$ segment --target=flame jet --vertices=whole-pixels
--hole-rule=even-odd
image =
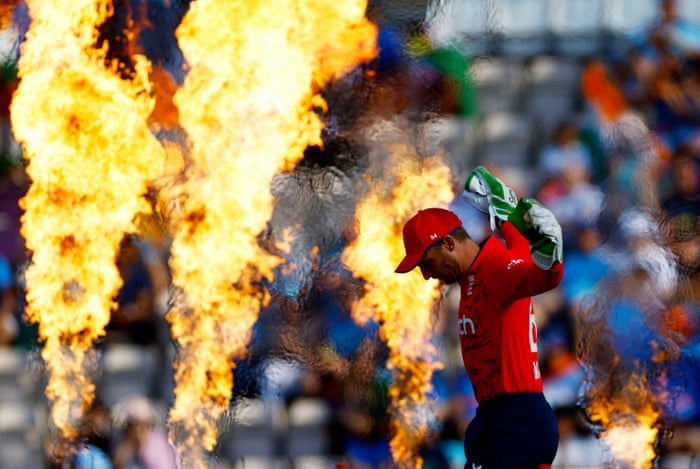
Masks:
[[[135,231],[134,216],[149,208],[143,197],[149,181],[162,170],[164,155],[162,147],[150,132],[146,122],[153,106],[148,79],[149,63],[143,56],[136,56],[133,76],[128,79],[120,78],[116,64],[106,60],[105,49],[96,45],[98,34],[96,28],[112,13],[111,2],[96,0],[27,0],[32,22],[22,46],[19,67],[20,83],[12,103],[12,127],[26,154],[31,185],[23,201],[22,232],[33,260],[26,273],[28,318],[38,325],[49,376],[46,394],[52,405],[52,420],[65,438],[75,437],[75,425],[94,396],[94,386],[88,373],[90,353],[94,341],[104,334],[115,295],[122,283],[115,261],[120,242],[125,233]]]
[[[632,260],[632,265],[605,279],[574,311],[577,334],[577,355],[586,372],[579,403],[599,439],[607,445],[618,466],[639,469],[655,467],[657,452],[667,434],[667,427],[672,420],[666,413],[675,392],[671,383],[676,372],[674,368],[680,348],[674,335],[663,319],[679,283],[675,257],[656,232],[659,221],[650,215],[659,211],[659,195],[656,189],[656,180],[665,150],[653,136],[643,118],[630,105],[602,61],[592,61],[583,70],[581,81],[582,92],[599,117],[601,137],[613,148],[623,148],[636,159],[632,183],[624,184],[611,177],[606,185],[607,219],[616,217],[620,226],[646,226],[645,230],[625,235],[624,253]],[[648,216],[636,216],[629,219],[630,214],[648,212]],[[618,201],[631,199],[635,205],[623,204]]]
[[[18,0],[4,0],[0,5],[0,30],[3,30],[12,26],[12,19],[16,5]]]
[[[213,448],[218,436],[217,424],[230,399],[233,387],[233,358],[244,356],[259,309],[269,301],[259,282],[264,277],[270,277],[279,260],[260,248],[259,235],[264,231],[273,211],[270,182],[280,169],[290,169],[308,145],[320,145],[323,124],[316,110],[326,107],[319,93],[323,85],[376,55],[376,27],[364,18],[366,2],[359,0],[281,0],[265,1],[200,0],[194,2],[175,33],[189,67],[183,87],[174,94],[182,125],[189,137],[192,158],[183,183],[173,186],[167,196],[177,201],[178,210],[172,214],[173,238],[171,263],[174,284],[181,294],[167,316],[178,350],[175,362],[175,400],[169,416],[186,467],[206,467],[206,452]]]
[[[365,295],[351,307],[353,318],[362,325],[373,318],[380,324],[380,336],[389,349],[388,368],[392,373],[393,380],[389,387],[392,415],[392,434],[390,444],[393,458],[399,467],[422,467],[422,460],[418,451],[428,432],[429,393],[432,389],[431,379],[434,371],[443,367],[432,339],[431,311],[435,308],[439,292],[437,280],[425,281],[420,274],[397,275],[394,270],[403,256],[402,224],[419,209],[429,206],[445,206],[453,197],[450,170],[437,158],[428,158],[424,167],[405,164],[413,159],[405,147],[393,145],[387,168],[392,168],[392,174],[380,176],[384,182],[391,180],[401,181],[394,185],[370,181],[370,191],[358,206],[356,214],[359,231],[358,237],[344,252],[343,259],[355,274],[366,280]],[[369,172],[380,175],[376,167]]]

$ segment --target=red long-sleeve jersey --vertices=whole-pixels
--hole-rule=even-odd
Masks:
[[[531,297],[557,287],[563,275],[563,264],[557,263],[549,270],[539,269],[531,259],[529,243],[511,223],[505,221],[500,230],[506,244],[492,235],[486,240],[472,265],[460,281],[461,297],[458,314],[459,334],[464,365],[474,388],[476,400],[480,403],[499,395],[518,392],[542,392],[542,387],[537,348],[537,330]]]

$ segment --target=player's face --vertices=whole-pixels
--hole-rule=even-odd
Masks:
[[[450,255],[451,251],[446,248],[444,241],[431,247],[426,253],[423,259],[418,265],[425,280],[435,278],[446,284],[451,284],[457,282],[460,276],[459,266],[455,259]]]

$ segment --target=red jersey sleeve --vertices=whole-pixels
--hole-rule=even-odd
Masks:
[[[509,222],[505,222],[501,226],[500,230],[506,244],[506,254],[499,268],[506,281],[502,282],[503,288],[503,297],[505,301],[509,301],[541,294],[558,286],[563,276],[563,264],[559,262],[555,263],[550,270],[543,270],[536,265],[531,257],[529,241]]]

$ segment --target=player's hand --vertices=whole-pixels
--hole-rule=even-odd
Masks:
[[[531,252],[534,262],[541,268],[548,271],[555,263],[563,261],[563,239],[561,227],[553,213],[548,209],[539,203],[533,203],[527,212],[531,226],[542,235],[542,239],[535,241],[531,241]]]
[[[482,166],[478,166],[468,175],[465,185],[465,189],[463,193],[465,200],[480,211],[489,215],[489,220],[492,231],[506,221],[516,206],[518,202],[515,192],[498,178],[492,175],[487,169]]]

